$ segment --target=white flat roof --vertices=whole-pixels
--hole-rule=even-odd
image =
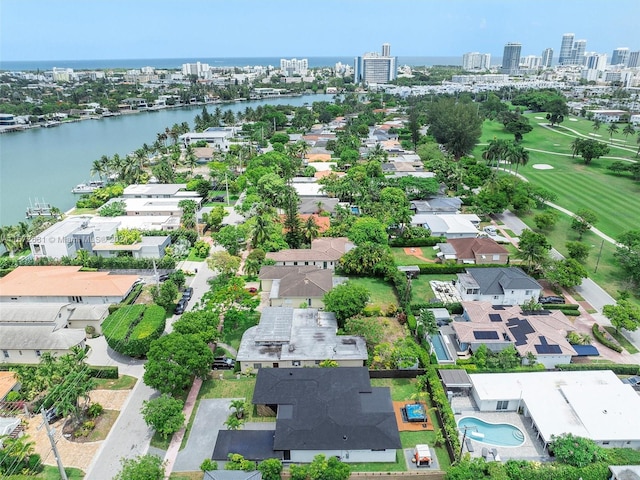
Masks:
[[[480,400],[515,400],[522,399],[544,440],[550,441],[552,435],[570,433],[597,441],[621,441],[640,440],[640,397],[630,385],[623,384],[611,370],[598,371],[477,374],[470,375],[474,388]]]

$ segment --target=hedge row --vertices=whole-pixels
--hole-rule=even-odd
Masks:
[[[599,325],[596,322],[592,327],[592,332],[594,337],[603,345],[619,353],[623,351],[622,347],[608,340],[600,329]]]
[[[107,258],[95,256],[89,256],[83,261],[76,258],[66,257],[59,259],[54,259],[46,257],[40,258],[35,261],[32,260],[20,263],[20,265],[29,265],[48,266],[52,265],[75,266],[81,266],[86,268],[112,270],[148,270],[154,268],[154,264],[157,269],[166,270],[174,269],[176,265],[175,259],[168,255],[159,259],[124,257],[113,257]]]
[[[450,446],[450,452],[458,452],[460,448],[460,443],[458,435],[458,427],[450,404],[446,393],[437,373],[436,367],[428,367],[426,370],[426,380],[432,402],[440,414],[443,425],[444,434]],[[451,458],[452,462],[455,459]]]
[[[423,238],[411,238],[407,239],[401,238],[397,238],[390,240],[389,245],[393,247],[413,247],[434,246],[439,243],[446,243],[447,240],[446,237],[435,237],[431,237]]]
[[[578,310],[580,305],[576,304],[546,304],[545,306],[544,304],[544,309],[549,310]]]
[[[118,366],[93,366],[87,365],[89,375],[94,378],[117,379],[119,376],[119,371]],[[39,367],[39,364],[22,364],[2,363],[0,366],[0,371],[13,371],[18,368],[35,368]]]
[[[449,303],[437,302],[417,302],[410,305],[412,312],[416,313],[423,309],[434,308],[446,308],[450,314],[463,314],[463,308],[460,302],[456,302]]]
[[[437,369],[463,369],[470,373],[515,373],[546,371],[545,366],[541,364],[536,364],[533,366],[519,366],[512,368],[478,368],[476,364],[474,363],[472,358],[467,360],[457,360],[457,364],[451,365],[438,365]]]
[[[634,364],[562,364],[556,365],[556,369],[563,371],[579,371],[602,370],[610,370],[619,375],[635,375],[640,374],[640,365]]]
[[[125,355],[135,357],[143,357],[148,351],[151,341],[160,337],[165,327],[165,312],[162,307],[155,305],[131,305],[120,308],[105,319],[102,327],[105,338],[109,346],[116,351]]]
[[[113,313],[118,309],[124,306],[133,304],[139,296],[143,289],[143,285],[144,284],[140,283],[134,286],[134,287],[124,300],[118,304],[113,304],[109,305],[108,310],[109,308],[109,314]]]

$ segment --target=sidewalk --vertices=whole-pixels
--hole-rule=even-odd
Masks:
[[[168,480],[171,474],[177,458],[178,453],[186,432],[186,423],[179,431],[175,433],[168,448],[164,459],[165,465],[165,479]],[[197,377],[194,381],[185,403],[183,411],[185,418],[185,422],[188,423],[193,411],[203,380]]]

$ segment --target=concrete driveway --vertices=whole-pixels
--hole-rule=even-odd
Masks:
[[[203,460],[211,457],[217,438],[219,430],[226,430],[224,423],[231,413],[230,406],[232,399],[203,399],[200,402],[185,448],[179,452],[173,471],[198,471]]]

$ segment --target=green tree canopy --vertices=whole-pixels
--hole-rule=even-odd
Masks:
[[[563,260],[553,261],[549,267],[545,272],[546,278],[553,284],[565,288],[572,288],[582,283],[583,278],[587,278],[588,274],[584,266],[579,263],[576,259],[569,258]]]
[[[548,259],[551,245],[544,234],[537,233],[525,228],[520,235],[519,240],[519,250],[516,255],[519,258],[527,262],[528,267],[535,269],[544,264]]]
[[[347,237],[353,242],[358,245],[368,242],[386,245],[388,242],[388,235],[385,226],[377,219],[370,217],[362,217],[357,219],[349,231]]]
[[[620,299],[616,305],[605,305],[603,308],[603,313],[611,322],[611,323],[617,330],[624,329],[630,331],[636,331],[640,326],[640,308],[636,305],[632,303],[627,299]]]
[[[577,211],[572,220],[571,228],[577,231],[579,235],[579,239],[582,239],[583,234],[589,230],[596,223],[598,219],[596,213],[588,209],[584,208]]]
[[[471,103],[456,102],[453,98],[441,98],[431,104],[428,113],[429,133],[451,153],[457,159],[470,152],[478,142],[481,132],[482,119],[478,114],[477,106]]]
[[[135,458],[122,459],[122,469],[114,478],[114,480],[162,480],[164,477],[164,467],[162,459],[156,455],[149,455],[139,456]]]
[[[148,360],[145,365],[144,382],[149,386],[158,390],[162,393],[166,393],[176,396],[190,386],[194,376],[204,378],[209,373],[214,358],[210,348],[199,336],[194,334],[184,335],[177,333],[172,333],[161,337],[152,343],[147,356]]]
[[[165,439],[183,427],[185,422],[185,417],[183,413],[184,402],[173,398],[166,394],[164,394],[159,397],[143,402],[141,413],[147,425],[155,429]]]
[[[582,437],[576,436],[570,433],[567,433],[559,436],[552,436],[552,440],[549,446],[549,449],[558,462],[568,464],[577,467],[584,467],[603,458],[604,454],[602,448],[597,445],[593,440]]]
[[[323,296],[323,300],[326,310],[335,314],[338,321],[339,327],[343,327],[346,319],[362,312],[364,308],[369,300],[369,291],[364,287],[349,281],[335,287]]]

